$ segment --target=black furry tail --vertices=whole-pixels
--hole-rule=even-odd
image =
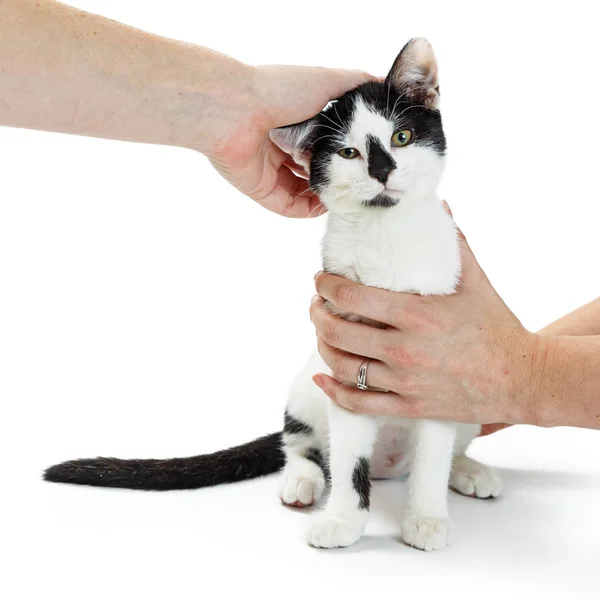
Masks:
[[[282,434],[278,432],[239,446],[209,454],[185,458],[163,459],[133,459],[129,460],[112,458],[80,459],[66,462],[49,467],[44,473],[43,478],[48,481],[84,485],[163,491],[181,489],[193,489],[246,480],[270,474],[281,470],[284,465],[284,454],[282,448]]]

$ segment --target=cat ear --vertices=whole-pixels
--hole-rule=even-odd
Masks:
[[[316,124],[314,118],[309,120],[296,124],[274,129],[270,131],[270,139],[285,152],[291,156],[297,164],[301,166],[309,173],[310,159],[310,143],[312,139],[311,134],[315,132]]]
[[[411,101],[420,103],[433,109],[438,109],[440,96],[439,92],[438,69],[433,49],[430,43],[425,38],[412,38],[404,47],[396,59],[386,79],[386,84],[390,84]]]

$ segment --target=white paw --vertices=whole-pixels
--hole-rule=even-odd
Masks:
[[[283,475],[280,496],[283,503],[291,506],[300,507],[311,505],[317,502],[322,495],[325,488],[325,479],[322,470],[314,463],[307,461],[302,463],[301,468],[285,468]]]
[[[407,544],[425,551],[438,550],[443,548],[452,543],[454,538],[452,522],[447,518],[422,517],[411,513],[407,513],[402,524],[402,538]]]
[[[308,542],[311,546],[319,548],[327,548],[346,547],[351,545],[357,541],[361,536],[363,532],[367,521],[368,515],[368,511],[362,511],[347,519],[340,518],[323,513],[319,514],[313,523],[309,531],[308,538]]]
[[[500,495],[502,490],[502,484],[498,475],[493,469],[465,456],[456,458],[451,474],[450,483],[452,488],[464,495],[479,498],[494,498]]]

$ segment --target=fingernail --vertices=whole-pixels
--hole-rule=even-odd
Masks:
[[[316,375],[314,375],[312,379],[315,384],[322,389],[323,389],[323,378],[318,374]]]

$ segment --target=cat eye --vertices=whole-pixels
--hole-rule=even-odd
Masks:
[[[360,155],[357,149],[353,148],[344,148],[340,150],[339,149],[338,153],[340,156],[346,159],[352,159],[357,157]]]
[[[413,136],[413,132],[407,129],[403,130],[394,133],[391,139],[392,145],[396,147],[403,147],[408,145],[412,140]]]

